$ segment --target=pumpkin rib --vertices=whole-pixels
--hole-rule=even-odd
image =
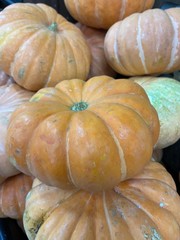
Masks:
[[[158,208],[158,211],[155,212],[157,212],[161,211],[164,217],[164,211],[167,212],[166,216],[169,220],[170,215],[177,224],[177,226],[179,226],[178,222],[171,212],[168,210],[164,208],[159,207],[159,209],[156,205],[158,203],[154,201],[150,199],[149,198],[148,200],[148,196],[142,192],[140,191],[142,190],[135,188],[137,187],[133,187],[129,197],[128,196],[127,197],[128,193],[123,194],[123,190],[121,193],[121,194],[123,197],[124,198],[131,203],[138,209],[140,209],[143,213],[144,215],[148,216],[149,219],[153,222],[155,226],[157,226],[157,222],[156,222],[154,217],[151,213],[150,215],[150,211],[144,207],[142,202],[137,200],[141,200],[141,197],[145,198],[145,200],[144,204],[146,204],[148,201],[148,206],[151,203],[157,207],[155,208]],[[138,193],[142,194],[140,195],[142,196],[137,199],[135,199],[132,197],[132,193],[135,197],[137,196],[133,193],[133,189],[138,190]],[[158,231],[161,235],[162,237],[162,233],[161,228],[158,227]],[[130,186],[128,190],[131,190]],[[142,207],[139,207],[140,206]]]
[[[157,220],[156,219],[152,213],[151,215],[149,210],[144,208],[142,203],[141,202],[141,201],[138,204],[138,200],[142,200],[140,199],[142,198],[134,199],[133,199],[131,194],[130,198],[131,198],[130,200],[126,192],[125,193],[125,197],[123,194],[123,190],[121,190],[121,194],[128,200],[137,206],[138,209],[140,205],[142,207],[140,208],[155,224],[156,226],[157,224],[155,220]],[[180,229],[179,223],[178,219],[174,216],[173,212],[168,209],[165,207],[161,207],[161,202],[157,205],[159,205],[158,211],[162,211],[162,214],[165,210],[167,217],[168,220],[171,215],[171,219],[172,219],[176,222],[176,226]],[[133,189],[137,190],[143,197],[143,198],[147,199],[144,204],[146,204],[147,201],[150,202],[157,204],[158,202],[154,201],[156,200],[151,199],[151,195],[145,194],[147,193],[143,191],[142,193],[141,188],[142,187],[131,186],[131,182],[129,188],[130,190],[132,187],[132,192],[133,194]],[[156,181],[158,186],[158,184],[159,184],[163,185],[166,189],[169,188],[174,192],[177,191],[170,186],[162,181],[161,181],[154,179],[150,179],[151,182],[152,181]],[[141,179],[138,179],[139,184],[140,182],[144,183],[145,178]],[[149,182],[149,179],[147,179],[148,180]],[[147,187],[148,189],[148,186]]]
[[[66,159],[67,176],[70,182],[73,183],[76,188],[78,188],[78,186],[76,186],[76,183],[74,179],[73,178],[70,164],[69,149],[69,135],[70,125],[71,125],[70,123],[72,119],[72,116],[74,115],[72,115],[68,125],[69,127],[67,128],[66,137],[66,145],[65,143],[66,147],[66,157],[67,161]]]
[[[58,37],[56,34],[56,38],[54,42],[54,52],[51,64],[50,65],[51,67],[49,73],[47,77],[47,79],[43,87],[44,88],[48,86],[48,85],[51,81],[51,75],[55,67],[54,68],[55,64],[56,55],[57,41],[57,37]]]
[[[113,240],[112,228],[110,227],[111,225],[109,214],[107,209],[106,196],[105,191],[103,191],[102,198],[103,203],[103,207],[105,215],[108,228],[110,237],[110,240]]]
[[[107,128],[112,138],[113,139],[117,149],[118,149],[118,151],[121,163],[120,166],[121,164],[121,180],[124,180],[126,176],[127,172],[126,164],[125,164],[126,162],[124,156],[124,152],[121,146],[120,145],[119,141],[118,141],[116,136],[111,128],[105,121],[103,118],[93,111],[89,109],[87,110],[91,112],[96,116],[98,116]]]
[[[175,61],[173,60],[175,60],[176,50],[177,47],[179,42],[178,37],[178,25],[177,23],[172,16],[171,16],[165,11],[163,12],[166,14],[170,21],[172,26],[172,28],[174,31],[174,35],[172,41],[172,46],[170,59],[169,63],[165,69],[165,72],[167,72],[171,69],[172,69],[173,66]]]
[[[146,123],[148,129],[151,130],[150,125],[148,125],[146,119],[142,116],[144,115],[139,114],[141,113],[133,109],[134,108],[124,103],[119,103],[115,102],[117,103],[109,103],[107,104],[112,104],[126,107],[126,108],[131,110],[139,116],[142,120],[143,121]],[[90,107],[94,105],[98,105],[98,103],[94,103],[96,104],[90,105]],[[107,103],[99,103],[100,105],[105,104]],[[90,109],[87,110],[92,111]],[[99,115],[97,116],[101,118]]]
[[[139,13],[138,18],[137,33],[137,38],[136,38],[137,40],[139,52],[139,56],[141,60],[142,65],[144,69],[145,74],[148,74],[148,72],[145,60],[144,50],[142,44],[141,27],[140,22],[141,24],[141,16]],[[133,74],[131,71],[130,74]]]

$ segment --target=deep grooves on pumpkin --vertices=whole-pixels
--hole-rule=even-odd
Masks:
[[[141,60],[145,73],[147,74],[148,72],[145,61],[145,57],[143,48],[142,43],[142,39],[141,34],[142,36],[141,31],[141,16],[139,13],[138,19],[137,34],[137,39],[136,37],[139,51],[139,56]]]
[[[125,161],[123,149],[122,149],[118,140],[112,129],[111,129],[104,119],[95,112],[93,110],[89,110],[88,108],[88,112],[89,111],[94,114],[94,115],[99,117],[107,128],[108,129],[111,136],[114,141],[116,146],[118,150],[120,163],[121,169],[120,168],[121,174],[121,180],[124,180],[126,178],[127,172],[126,161]]]
[[[172,27],[174,31],[174,35],[172,41],[171,55],[169,63],[166,69],[164,70],[167,71],[173,67],[174,63],[176,58],[175,58],[179,43],[178,36],[178,28],[179,28],[178,24],[174,19],[173,17],[167,14],[168,17],[172,25]]]
[[[69,125],[67,129],[66,138],[66,145],[65,143],[66,147],[66,155],[67,175],[70,182],[74,184],[73,185],[77,188],[79,188],[76,184],[73,178],[70,164],[69,151],[69,130],[72,117],[71,118],[69,121]]]
[[[113,237],[111,225],[110,219],[107,208],[106,200],[105,191],[103,191],[103,196],[102,194],[103,200],[103,205],[104,211],[106,218],[109,231],[110,235],[110,240],[114,238]]]
[[[52,61],[51,66],[47,79],[46,84],[45,82],[44,87],[47,87],[48,85],[51,81],[51,74],[54,69],[56,54],[57,43],[56,45],[57,41],[57,35],[56,33],[56,38],[54,42],[54,47],[55,45],[54,50],[54,52]]]

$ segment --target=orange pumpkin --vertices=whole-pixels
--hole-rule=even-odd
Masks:
[[[80,78],[85,80],[89,72],[90,64],[90,52],[83,35],[80,30],[62,16],[56,12],[56,10],[47,5],[43,4],[18,3],[7,6],[4,10],[0,12],[0,64],[0,68],[8,74],[13,77],[18,84],[29,90],[36,91],[45,86],[54,86],[63,79]]]
[[[141,12],[152,7],[154,3],[154,0],[140,0],[136,1],[132,0],[125,0],[127,1],[121,0],[108,0],[83,0],[79,1],[69,0],[64,0],[64,2],[68,10],[73,17],[73,18],[82,23],[86,25],[91,27],[107,29],[113,24],[119,20],[123,19],[128,16],[135,12]]]
[[[26,102],[32,97],[33,93],[22,88],[15,83],[14,84],[13,79],[3,73],[2,74],[2,79],[1,77],[2,82],[6,82],[7,83],[1,86],[0,87],[0,180],[1,178],[0,183],[1,182],[7,178],[16,174],[20,172],[8,161],[8,157],[6,152],[5,145],[6,137],[7,133],[7,129],[12,112],[19,106],[23,103]]]
[[[3,182],[0,186],[0,218],[5,218],[7,217],[15,219],[22,219],[25,207],[25,198],[27,194],[30,190],[32,186],[33,179],[29,176],[23,175],[25,174],[20,173],[20,174],[10,177]]]
[[[115,71],[124,75],[131,76],[166,73],[175,71],[180,69],[180,8],[172,8],[167,10],[157,9],[151,9],[141,13],[135,13],[121,21],[115,23],[108,31],[106,35],[104,48],[106,57],[108,62]]]
[[[45,88],[40,90],[32,97],[30,102],[26,103],[14,112],[9,125],[6,145],[9,158],[11,162],[21,171],[27,174],[31,174],[47,184],[64,188],[70,188],[75,187],[85,189],[91,191],[96,191],[111,188],[123,180],[131,177],[140,172],[150,159],[152,154],[153,147],[157,140],[159,135],[159,122],[157,114],[154,108],[151,104],[143,88],[133,81],[125,80],[116,80],[107,76],[98,76],[90,79],[86,82],[76,79],[63,81],[54,88]]]
[[[76,240],[85,239],[92,240],[96,239],[111,240],[176,240],[180,240],[180,198],[178,194],[173,180],[171,176],[162,165],[156,162],[152,162],[143,169],[141,174],[129,180],[123,182],[113,189],[97,193],[89,193],[78,189],[65,191],[58,188],[48,186],[42,183],[36,183],[26,198],[26,204],[23,219],[25,230],[29,240],[56,239],[60,239],[64,240],[68,239]]]
[[[88,45],[89,45],[91,52],[92,59],[90,69],[90,73],[89,71],[88,78],[90,78],[96,76],[103,75],[107,75],[113,77],[115,77],[117,73],[113,70],[107,62],[104,51],[104,40],[106,32],[105,30],[100,30],[89,27],[78,22],[76,25],[82,32],[84,35]]]

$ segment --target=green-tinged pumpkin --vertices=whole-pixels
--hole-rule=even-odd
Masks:
[[[34,93],[26,90],[14,83],[12,78],[9,77],[2,72],[1,78],[0,82],[5,84],[0,85],[0,180],[1,178],[0,183],[1,182],[8,177],[15,175],[20,172],[9,162],[8,157],[6,151],[5,145],[7,132],[7,128],[9,123],[9,120],[13,111],[23,103],[28,102],[31,97],[32,97]]]
[[[142,12],[147,9],[152,8],[154,3],[154,0],[140,0],[136,1],[132,0],[112,0],[98,0],[83,0],[79,1],[69,0],[64,0],[66,7],[70,13],[73,17],[75,19],[81,23],[91,27],[102,29],[108,29],[111,25],[120,20],[121,20],[135,12]]]
[[[104,45],[105,54],[108,62],[115,71],[123,75],[132,76],[147,75],[151,75],[165,73],[169,73],[180,70],[180,8],[171,8],[166,10],[158,9],[153,9],[147,10],[142,13],[135,13],[121,21],[115,23],[108,31],[105,38]]]
[[[77,79],[63,81],[54,88],[45,88],[40,90],[31,98],[30,102],[25,104],[14,112],[9,125],[6,145],[9,158],[12,163],[21,171],[27,174],[31,174],[39,179],[46,184],[66,189],[75,187],[91,191],[97,191],[112,188],[123,180],[131,177],[140,172],[149,161],[151,159],[153,148],[159,136],[159,120],[156,112],[154,108],[151,104],[143,88],[135,82],[123,79],[116,80],[107,76],[92,77],[87,82]]]
[[[8,6],[0,12],[0,68],[8,74],[13,77],[18,84],[29,90],[36,91],[45,86],[54,86],[63,79],[80,78],[86,81],[90,66],[90,51],[82,33],[74,24],[69,22],[54,9],[47,5],[43,4],[20,3],[16,3]]]
[[[169,146],[176,142],[180,139],[180,82],[171,78],[163,77],[136,77],[130,79],[133,79],[144,88],[149,98],[151,103],[157,111],[160,123],[160,132],[158,140],[156,144],[155,148],[164,148]]]
[[[24,227],[29,240],[52,240],[56,239],[67,240],[82,240],[86,239],[91,240],[97,239],[110,240],[180,240],[180,198],[178,194],[173,180],[171,176],[162,165],[156,162],[150,162],[138,176],[123,182],[111,190],[95,193],[89,193],[85,191],[76,189],[72,190],[64,190],[57,188],[48,186],[35,180],[33,188],[27,195],[25,209],[23,217]]]
[[[20,220],[22,219],[25,207],[25,198],[27,194],[31,189],[33,180],[30,176],[27,176],[21,173],[17,175],[7,178],[0,186],[0,218],[11,218],[15,219]]]

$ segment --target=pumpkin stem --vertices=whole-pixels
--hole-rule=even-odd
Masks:
[[[50,23],[52,24],[48,26],[48,29],[51,31],[56,32],[58,28],[56,27],[58,26],[56,22],[52,22],[54,23]]]
[[[78,111],[82,111],[86,109],[87,109],[88,105],[86,102],[77,102],[79,103],[75,103],[71,108],[71,110],[77,112]]]

